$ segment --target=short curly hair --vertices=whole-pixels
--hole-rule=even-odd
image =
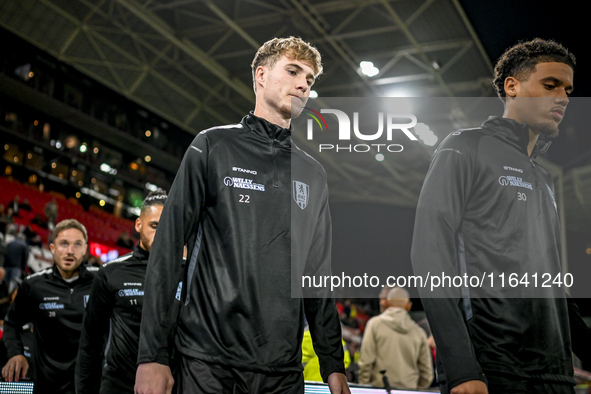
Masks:
[[[141,212],[145,212],[148,211],[149,207],[159,205],[164,205],[166,201],[168,196],[165,190],[159,188],[155,191],[152,191],[147,195],[142,204],[141,208]]]
[[[498,95],[503,101],[506,96],[504,88],[504,84],[507,77],[514,77],[518,79],[526,79],[535,69],[537,64],[543,62],[559,62],[567,64],[574,70],[576,63],[574,55],[567,50],[564,46],[552,40],[548,40],[536,38],[532,40],[521,42],[506,50],[497,61],[494,71],[494,77],[492,83]]]
[[[256,94],[256,82],[255,78],[256,70],[259,66],[268,66],[272,69],[281,56],[286,55],[290,58],[308,63],[312,67],[315,80],[322,74],[323,70],[321,56],[318,50],[311,44],[298,37],[291,36],[286,38],[275,38],[264,43],[258,50],[251,65],[253,78],[253,88]]]

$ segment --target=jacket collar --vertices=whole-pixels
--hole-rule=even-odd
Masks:
[[[91,276],[92,274],[88,272],[84,263],[83,263],[79,266],[78,273],[78,274],[80,278],[84,278],[88,276]],[[55,261],[52,268],[52,275],[60,279],[65,281],[61,275],[56,264],[55,265]]]
[[[519,149],[527,155],[527,149],[529,142],[529,127],[527,124],[519,122],[513,119],[503,118],[496,116],[490,116],[482,125],[482,127],[494,129],[496,132],[500,132],[520,148]],[[531,157],[534,158],[540,154],[546,152],[549,148],[551,144],[551,141],[545,142],[538,139],[535,146]]]
[[[138,243],[132,252],[132,256],[142,262],[147,262],[149,258],[149,252],[146,250],[140,247],[139,242]]]
[[[280,145],[286,147],[290,147],[291,133],[293,129],[293,125],[288,129],[283,128],[260,117],[254,115],[253,111],[252,111],[242,119],[241,123],[249,130],[270,142],[275,141]]]

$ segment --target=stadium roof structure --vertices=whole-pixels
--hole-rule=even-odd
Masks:
[[[259,45],[274,37],[298,36],[315,44],[322,54],[325,73],[314,87],[320,97],[489,97],[495,95],[491,86],[492,64],[458,0],[107,0],[0,0],[0,27],[10,31],[113,90],[193,134],[215,125],[235,123],[253,107],[254,101],[250,64]],[[388,203],[372,194],[373,188],[388,185],[391,205],[414,207],[433,149],[424,145],[408,163],[416,163],[414,167],[384,161],[377,163],[372,155],[343,164],[335,161],[322,162],[330,174],[331,198],[337,201],[363,201]],[[587,179],[588,173],[579,171],[564,178],[569,226],[589,227],[581,222],[591,218],[591,195],[582,178]],[[469,124],[478,124],[484,120],[469,113],[450,113],[448,121],[457,126],[462,118]],[[361,61],[371,61],[380,72],[371,77],[360,72]],[[339,179],[350,181],[351,177],[366,180],[353,190]],[[306,150],[306,140],[295,138]]]
[[[491,63],[457,0],[277,0],[231,0],[226,1],[192,0],[21,0],[0,2],[0,25],[96,80],[181,127],[194,133],[217,124],[233,123],[253,108],[254,97],[250,64],[259,45],[274,37],[298,36],[315,44],[323,55],[325,73],[315,87],[320,96],[331,97],[402,96],[472,96],[490,95]],[[380,72],[371,78],[359,72],[360,61],[371,61]]]

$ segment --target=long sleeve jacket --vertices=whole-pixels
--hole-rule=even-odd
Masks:
[[[24,278],[19,288],[14,302],[10,307],[6,316],[4,326],[4,338],[9,358],[24,353],[21,337],[22,326],[29,322],[33,323],[35,343],[34,361],[36,370],[35,391],[45,393],[74,393],[74,371],[84,311],[89,298],[92,281],[97,268],[80,266],[79,278],[69,283],[62,278],[56,266]]]
[[[138,245],[133,252],[105,264],[99,269],[93,284],[88,305],[84,317],[80,345],[76,367],[76,392],[83,394],[117,392],[133,392],[139,341],[141,315],[144,296],[144,282],[149,253]]]
[[[331,226],[325,173],[321,165],[291,143],[291,131],[249,114],[238,124],[219,127],[200,132],[186,152],[165,204],[149,260],[140,341],[139,362],[157,362],[168,365],[166,339],[176,322],[168,311],[176,295],[183,298],[175,341],[177,350],[182,354],[202,360],[251,370],[274,372],[302,371],[301,344],[304,328],[304,314],[308,320],[324,380],[333,372],[344,372],[340,324],[333,299],[303,298],[293,289],[291,278],[306,273],[330,273]],[[179,263],[185,242],[189,248],[184,286],[180,295],[177,280],[181,267]]]
[[[571,353],[571,329],[578,339],[584,338],[585,328],[572,301],[565,297],[564,288],[556,288],[544,293],[540,289],[543,275],[551,275],[552,279],[561,272],[560,247],[560,227],[552,179],[548,172],[536,161],[536,156],[549,146],[538,143],[530,159],[527,151],[529,132],[527,125],[508,119],[491,117],[479,128],[455,131],[444,140],[435,153],[419,198],[412,247],[412,260],[415,273],[428,274],[466,275],[487,278],[492,273],[497,283],[484,289],[470,287],[437,289],[433,292],[421,288],[423,302],[437,346],[438,379],[450,388],[469,380],[485,380],[488,374],[574,383]],[[531,281],[528,288],[524,282],[513,288],[500,285],[499,274],[517,273],[520,280],[526,273]],[[577,352],[589,348],[589,337],[573,349]],[[538,288],[533,288],[532,275],[538,274]],[[529,298],[533,294],[543,296]]]

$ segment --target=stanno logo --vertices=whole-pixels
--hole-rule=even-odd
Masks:
[[[513,176],[501,176],[498,181],[503,186],[513,186],[525,188],[532,190],[533,190],[532,185],[531,183],[523,181],[522,178],[517,177]]]
[[[265,186],[262,184],[254,183],[252,179],[248,179],[235,177],[225,177],[223,181],[224,185],[230,187],[260,191],[265,191]]]
[[[305,183],[293,180],[293,198],[296,203],[302,210],[305,209],[308,203],[309,195],[309,186]]]
[[[523,173],[523,170],[521,169],[516,168],[508,166],[503,166],[503,169],[509,171],[513,171],[521,173]]]
[[[84,307],[85,309],[89,300],[89,295],[84,295],[83,297]]]
[[[237,167],[232,167],[232,170],[238,172],[248,173],[250,174],[257,175],[257,171],[246,169],[241,168]]]

